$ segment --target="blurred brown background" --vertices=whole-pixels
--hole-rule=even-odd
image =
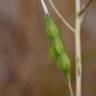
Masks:
[[[0,96],[69,96],[69,91],[66,79],[65,79],[64,75],[57,67],[52,61],[49,55],[48,48],[48,40],[47,35],[45,31],[44,19],[44,15],[43,10],[40,3],[40,0],[0,0]],[[82,42],[82,54],[83,70],[82,91],[82,96],[96,96],[96,78],[95,74],[96,70],[96,43],[95,45],[96,37],[96,26],[95,28],[96,22],[96,1],[94,0],[93,1],[93,2],[87,10],[84,19],[82,26],[81,34]],[[52,15],[56,22],[59,26],[61,30],[63,39],[66,46],[70,55],[72,62],[73,70],[73,74],[74,75],[74,39],[72,32],[68,29],[66,27],[55,14],[51,8],[49,2],[48,4],[48,0],[45,0],[48,7]],[[74,0],[53,0],[55,4],[62,14],[70,24],[74,27],[74,17],[75,7]],[[74,88],[74,79],[75,77],[73,76],[72,81],[72,84]],[[86,2],[88,0],[82,0],[82,4]]]

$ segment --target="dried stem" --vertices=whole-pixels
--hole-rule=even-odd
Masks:
[[[48,9],[44,1],[45,0],[41,0],[41,2],[45,15],[49,15]]]
[[[75,26],[75,31],[76,29],[75,36],[75,50],[76,60],[75,58],[76,62],[76,96],[81,96],[81,92],[82,94],[81,89],[82,75],[82,68],[81,55],[81,41],[80,34],[81,28],[82,16],[79,15],[80,9],[80,0],[75,0],[76,8],[76,18],[75,16],[76,20],[75,23],[76,21]]]
[[[86,4],[84,4],[80,12],[79,11],[79,15],[82,15],[86,10],[93,0],[88,0]]]
[[[54,11],[58,16],[61,20],[71,31],[75,33],[75,30],[67,21],[60,13],[55,6],[52,0],[49,0],[49,2]]]
[[[71,96],[74,96],[72,88],[72,85],[70,80],[68,80],[68,83]]]
[[[76,21],[75,26],[75,31],[76,29],[75,36],[75,47],[76,61],[76,96],[81,96],[82,94],[81,88],[82,89],[81,87],[83,86],[81,86],[82,84],[82,67],[81,52],[81,38],[80,37],[81,25],[84,13],[87,8],[93,0],[89,0],[84,6],[81,10],[80,5],[80,0],[75,0],[76,8],[76,14],[75,19],[76,17],[75,23]]]

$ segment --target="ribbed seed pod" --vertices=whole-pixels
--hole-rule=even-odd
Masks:
[[[45,18],[46,26],[46,30],[48,34],[48,37],[50,45],[50,51],[51,55],[55,62],[59,67],[60,69],[64,71],[64,73],[69,81],[71,78],[71,67],[70,60],[66,51],[66,48],[64,46],[63,40],[61,39],[60,32],[58,27],[55,23],[51,17],[52,16],[46,15]]]

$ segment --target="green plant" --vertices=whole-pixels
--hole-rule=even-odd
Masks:
[[[68,54],[65,47],[62,39],[60,35],[60,32],[58,27],[55,23],[53,19],[49,13],[46,5],[45,4],[44,0],[41,0],[42,5],[45,13],[45,20],[46,26],[46,30],[48,34],[48,37],[50,45],[50,52],[52,57],[60,69],[63,70],[64,74],[65,74],[68,81],[69,86],[70,90],[71,96],[74,96],[71,85],[71,65],[70,61],[71,62],[68,56]],[[81,5],[80,0],[75,0],[76,9],[75,22],[75,28],[72,27],[59,12],[56,8],[53,2],[51,1],[53,0],[49,0],[50,5],[51,5],[55,12],[65,25],[73,32],[75,39],[75,49],[76,71],[76,96],[81,96],[81,89],[82,73],[82,69],[81,54],[81,42],[80,33],[81,25],[84,15],[84,13],[86,9],[92,1],[93,0],[89,0],[81,9]]]

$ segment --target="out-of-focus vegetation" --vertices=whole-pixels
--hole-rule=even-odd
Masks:
[[[70,94],[68,90],[67,84],[67,80],[65,79],[63,75],[64,75],[51,60],[49,55],[48,48],[48,40],[47,35],[45,31],[44,19],[44,15],[42,9],[41,4],[39,0],[0,0],[0,96],[66,96]],[[83,75],[82,90],[82,96],[96,96],[96,78],[95,74],[96,70],[96,43],[95,45],[96,37],[96,29],[95,25],[96,21],[96,11],[95,13],[96,7],[96,1],[94,0],[93,1],[93,2],[89,7],[86,12],[82,26],[81,32],[82,46]],[[73,75],[74,73],[74,37],[72,33],[69,29],[66,28],[60,20],[55,14],[51,8],[48,2],[48,0],[45,0],[50,11],[54,19],[55,19],[59,26],[62,32],[62,35],[66,45],[71,58],[73,67]],[[53,0],[55,4],[60,11],[61,13],[72,26],[74,26],[74,16],[75,8],[74,0]],[[72,81],[73,86],[74,88],[74,76]],[[83,4],[86,0],[81,0]]]

